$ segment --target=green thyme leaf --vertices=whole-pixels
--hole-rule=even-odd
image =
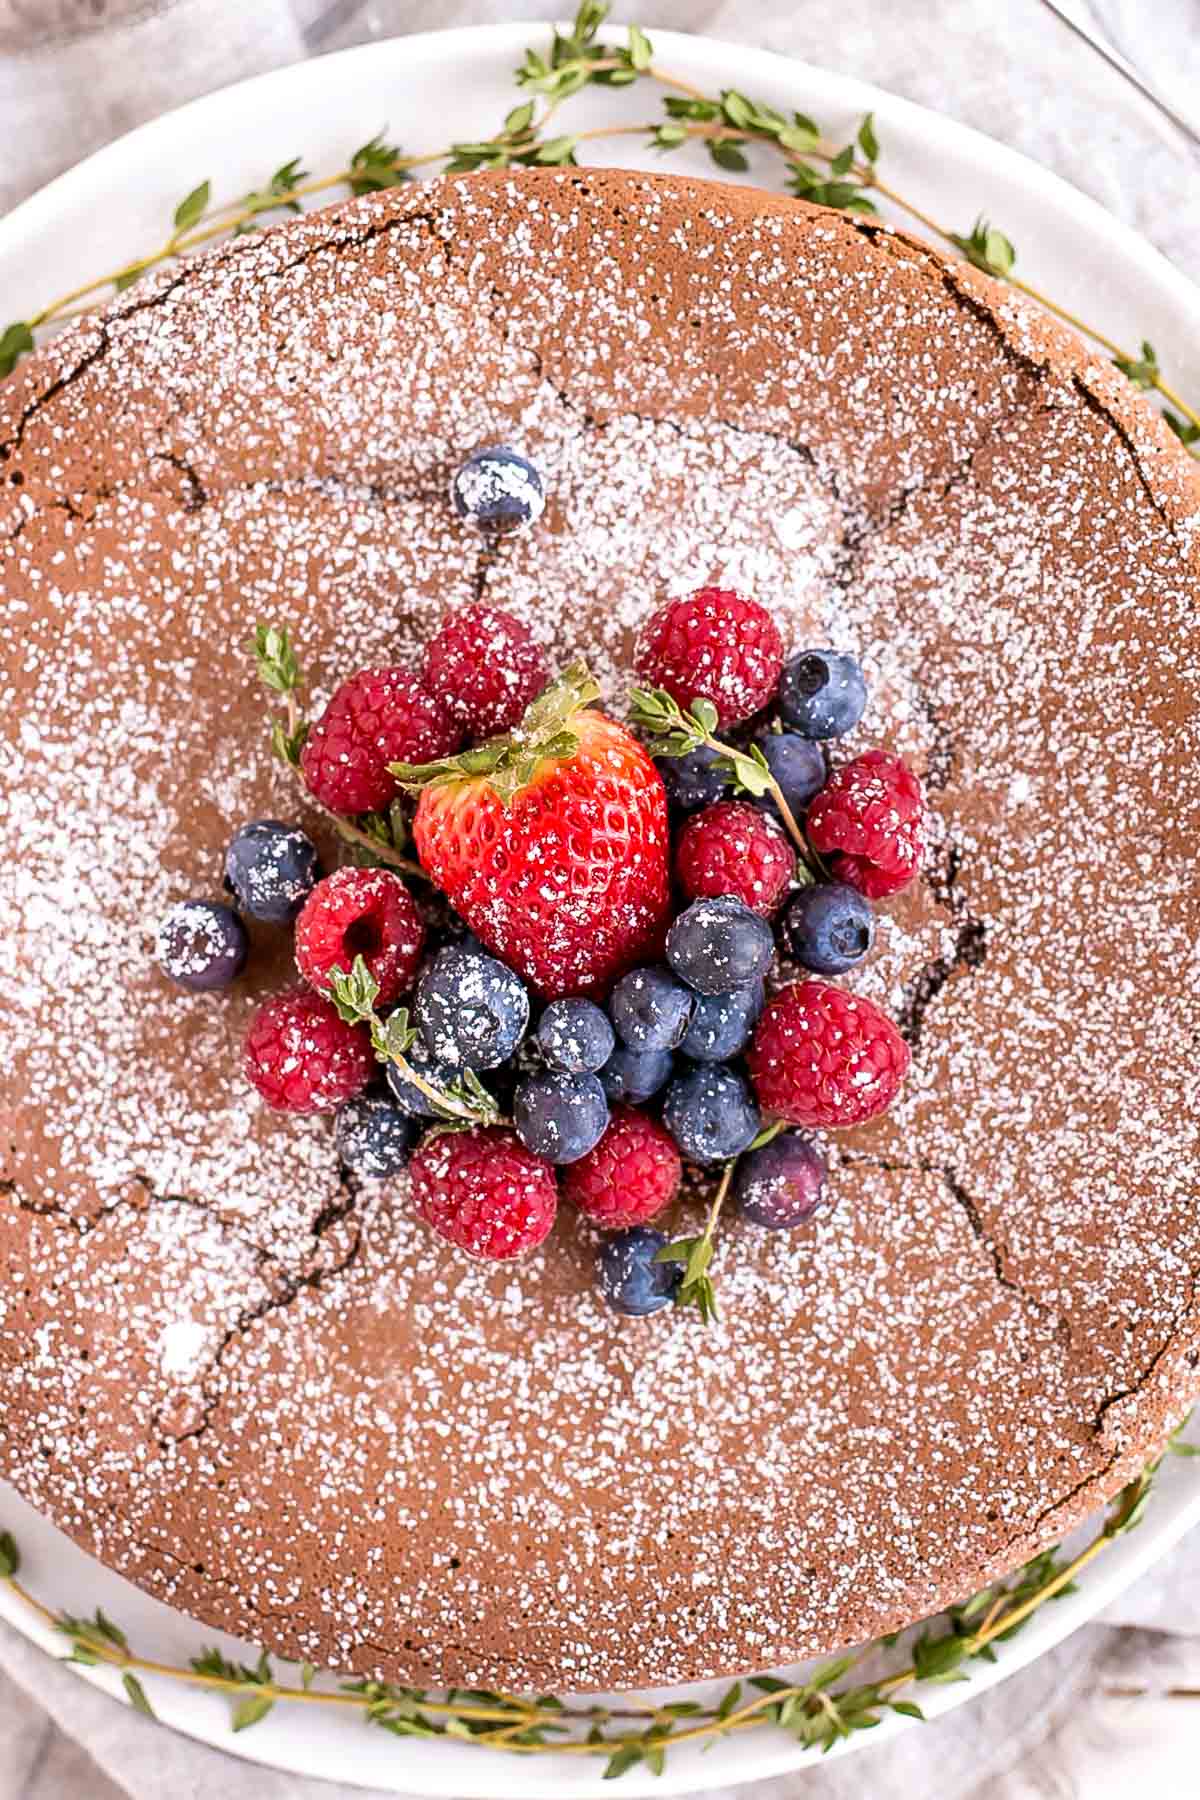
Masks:
[[[879,146],[875,131],[873,112],[868,112],[863,119],[857,135],[857,144],[867,162],[872,165],[877,161],[880,153]]]
[[[339,1015],[347,1023],[353,1024],[371,1021],[374,1017],[374,1005],[380,990],[378,982],[369,969],[363,957],[361,954],[355,956],[349,975],[339,967],[331,970],[329,978],[330,994]]]
[[[1200,425],[1184,418],[1168,409],[1163,414],[1166,424],[1184,446],[1191,446],[1200,443]]]
[[[261,1721],[269,1714],[275,1704],[273,1698],[260,1694],[253,1694],[245,1697],[235,1706],[232,1717],[232,1730],[237,1733],[249,1728]]]
[[[387,189],[408,180],[408,172],[397,166],[402,158],[401,146],[386,142],[383,132],[379,132],[353,153],[349,162],[349,187],[356,196]]]
[[[778,142],[783,149],[806,155],[816,149],[820,141],[819,133],[809,123],[786,126],[778,133]]]
[[[1143,340],[1141,346],[1141,354],[1139,358],[1117,356],[1113,358],[1114,365],[1137,387],[1144,390],[1156,387],[1160,374],[1159,365],[1154,348],[1149,341]]]
[[[736,144],[727,140],[707,139],[707,148],[712,161],[720,168],[733,172],[746,172],[750,166],[748,158]]]
[[[966,1647],[963,1639],[951,1633],[937,1639],[923,1633],[913,1644],[913,1662],[918,1678],[925,1680],[939,1680],[956,1670],[966,1654]]]
[[[604,1770],[603,1778],[607,1780],[617,1779],[643,1760],[643,1749],[639,1743],[629,1743],[624,1745],[611,1756]]]
[[[533,155],[533,159],[539,164],[557,166],[575,164],[574,150],[579,139],[575,136],[562,136],[541,144]]]
[[[0,337],[0,379],[10,374],[20,358],[33,350],[35,346],[33,333],[29,325],[23,321],[17,321],[6,327]]]
[[[923,1711],[915,1702],[907,1700],[889,1702],[891,1710],[899,1715],[924,1722],[925,1717]]]
[[[132,264],[117,274],[113,279],[113,285],[115,293],[119,294],[134,286],[146,271],[146,264]]]
[[[283,694],[294,692],[301,684],[300,670],[286,628],[269,625],[257,625],[251,646],[260,680],[271,690]]]
[[[173,222],[176,234],[184,232],[199,221],[209,204],[211,196],[211,183],[206,179],[183,198],[176,208],[173,217]]]
[[[721,106],[724,117],[731,126],[742,129],[751,128],[754,110],[751,103],[742,94],[735,90],[725,90],[721,96]]]
[[[6,1531],[0,1533],[0,1579],[11,1580],[16,1576],[20,1568],[20,1556],[15,1540],[10,1532]]]
[[[535,109],[534,102],[530,101],[518,105],[509,112],[504,121],[505,131],[511,135],[518,136],[526,132],[532,123]]]
[[[306,1661],[300,1665],[300,1674],[301,1686],[306,1692],[311,1689],[317,1672],[314,1666],[310,1662]]]
[[[850,171],[853,161],[853,144],[848,144],[835,155],[829,165],[831,176],[839,179],[844,176]]]
[[[671,95],[664,100],[664,108],[670,118],[709,122],[719,118],[721,109],[719,102]]]
[[[1006,235],[980,217],[968,236],[950,234],[950,239],[963,253],[971,264],[982,271],[1003,279],[1010,274],[1016,260],[1016,251]]]
[[[684,127],[667,122],[659,125],[655,130],[653,140],[655,147],[664,150],[674,149],[687,141],[688,133]]]
[[[122,1676],[123,1686],[134,1709],[152,1719],[156,1716],[139,1679],[131,1671],[125,1670]]]
[[[650,67],[653,57],[653,48],[650,40],[638,25],[634,24],[628,27],[628,53],[633,69],[639,73],[643,72]]]

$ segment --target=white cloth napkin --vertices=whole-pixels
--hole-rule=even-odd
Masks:
[[[646,8],[617,5],[616,17],[748,42],[869,79],[968,122],[1048,163],[1146,234],[1187,273],[1200,277],[1200,157],[1033,0],[931,0],[896,7],[860,0],[648,0]],[[942,1793],[950,1800],[1013,1800],[1037,1795],[1125,1800],[1134,1780],[1168,1800],[1194,1795],[1200,1751],[1200,1700],[1123,1698],[1110,1687],[1200,1685],[1200,1539],[1197,1533],[1096,1623],[1024,1672],[938,1723],[829,1766],[753,1789],[754,1800],[877,1800],[878,1795]],[[0,110],[6,152],[0,163],[0,212],[113,136],[188,98],[305,55],[393,33],[543,15],[553,0],[153,0],[113,0],[119,21],[64,39],[33,0],[0,0]],[[349,1800],[364,1793],[260,1769],[165,1731],[89,1688],[6,1628],[0,1628],[0,1800]],[[1080,0],[1080,6],[1146,75],[1183,93],[1200,90],[1199,0]],[[103,16],[103,0],[59,0],[53,19]]]

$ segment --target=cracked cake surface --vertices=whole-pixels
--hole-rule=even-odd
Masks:
[[[1200,497],[1185,457],[1121,377],[1010,293],[877,223],[702,181],[558,169],[471,177],[361,200],[201,257],[62,334],[0,385],[0,792],[7,852],[0,870],[3,1174],[0,1195],[0,1474],[89,1549],[164,1600],[285,1654],[414,1682],[565,1690],[646,1685],[772,1665],[898,1626],[964,1595],[1061,1534],[1144,1463],[1198,1387],[1197,1073]],[[566,1207],[542,1252],[512,1267],[469,1263],[408,1214],[403,1185],[340,1178],[329,1120],[270,1114],[240,1077],[239,1042],[257,1000],[289,979],[290,934],[253,922],[250,972],[225,996],[173,990],[152,964],[153,926],[176,898],[219,894],[222,847],[247,818],[297,820],[334,856],[329,832],[270,753],[247,639],[259,619],[288,624],[319,703],[356,666],[414,660],[446,610],[480,594],[520,615],[557,662],[583,651],[618,705],[636,625],[665,596],[710,581],[743,585],[776,613],[789,646],[831,642],[864,658],[874,698],[846,753],[882,740],[923,770],[935,817],[925,876],[881,913],[875,953],[845,981],[895,1012],[915,1052],[912,1074],[891,1114],[832,1143],[831,1209],[809,1231],[775,1236],[731,1221],[718,1240],[721,1322],[615,1316],[594,1294],[590,1232]],[[543,473],[548,505],[535,530],[487,552],[453,515],[447,481],[471,449],[511,440]]]

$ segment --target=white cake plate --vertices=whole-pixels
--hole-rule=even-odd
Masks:
[[[412,153],[495,130],[517,98],[510,75],[527,44],[549,41],[550,27],[523,23],[415,36],[374,43],[285,69],[208,96],[131,133],[45,188],[0,223],[0,326],[158,243],[181,195],[207,177],[216,198],[231,198],[255,186],[292,154],[317,171],[340,166],[349,152],[387,122]],[[1135,233],[1047,170],[973,131],[870,86],[781,56],[703,39],[653,31],[657,61],[708,92],[732,85],[779,108],[809,113],[841,139],[872,109],[890,184],[960,230],[968,230],[982,204],[1019,244],[1022,272],[1123,344],[1154,341],[1180,392],[1200,393],[1200,293]],[[163,1680],[145,1681],[157,1716],[181,1732],[266,1765],[397,1793],[521,1800],[675,1794],[730,1786],[794,1770],[813,1756],[768,1727],[715,1743],[706,1754],[687,1744],[672,1751],[661,1778],[639,1767],[615,1784],[602,1782],[602,1762],[549,1755],[521,1759],[455,1742],[397,1739],[322,1707],[281,1707],[251,1731],[232,1738],[225,1701]],[[914,1690],[927,1717],[946,1713],[1041,1655],[1106,1606],[1200,1519],[1200,1460],[1167,1459],[1143,1523],[1084,1570],[1077,1592],[1045,1608],[966,1683]],[[142,1654],[179,1665],[210,1642],[247,1661],[251,1651],[163,1607],[86,1556],[0,1483],[0,1530],[11,1529],[23,1552],[22,1579],[46,1603],[78,1611],[100,1606],[123,1626]],[[658,109],[643,88],[581,92],[571,100],[569,129],[643,120]],[[635,135],[602,144],[608,164],[714,173],[706,158],[678,151],[665,163]],[[56,1655],[65,1641],[41,1626],[9,1591],[0,1586],[0,1615]],[[838,1753],[920,1725],[890,1716],[877,1730],[848,1739]],[[80,1670],[81,1676],[123,1698],[118,1678],[108,1670]],[[715,1690],[675,1690],[674,1699]]]

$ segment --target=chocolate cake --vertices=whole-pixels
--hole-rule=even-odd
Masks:
[[[62,334],[0,386],[0,596],[3,606],[3,1193],[0,1197],[0,1474],[90,1551],[167,1602],[284,1654],[412,1682],[564,1690],[666,1683],[788,1661],[904,1624],[966,1594],[1062,1534],[1142,1467],[1199,1386],[1197,1179],[1200,499],[1188,461],[1121,375],[1011,293],[874,221],[684,178],[558,170],[470,177],[368,198],[194,259]],[[716,1253],[723,1317],[619,1318],[595,1296],[592,1233],[567,1207],[541,1251],[513,1266],[472,1264],[410,1215],[403,1184],[341,1179],[329,1120],[271,1114],[240,1076],[239,1044],[255,1002],[290,978],[288,932],[256,925],[249,974],[224,996],[173,989],[152,962],[154,924],[179,897],[220,893],[222,846],[247,818],[296,820],[335,858],[335,840],[270,750],[247,641],[257,620],[287,623],[318,700],[362,664],[412,661],[446,610],[481,594],[525,619],[558,665],[582,652],[618,708],[637,624],[667,595],[712,580],[744,587],[772,609],[790,646],[829,643],[861,654],[873,684],[869,732],[922,770],[935,817],[925,874],[881,915],[876,951],[845,983],[893,1011],[915,1052],[911,1077],[889,1116],[831,1139],[833,1209],[786,1237],[728,1222]],[[514,442],[542,473],[548,504],[534,530],[489,549],[454,514],[448,478],[475,447]]]

